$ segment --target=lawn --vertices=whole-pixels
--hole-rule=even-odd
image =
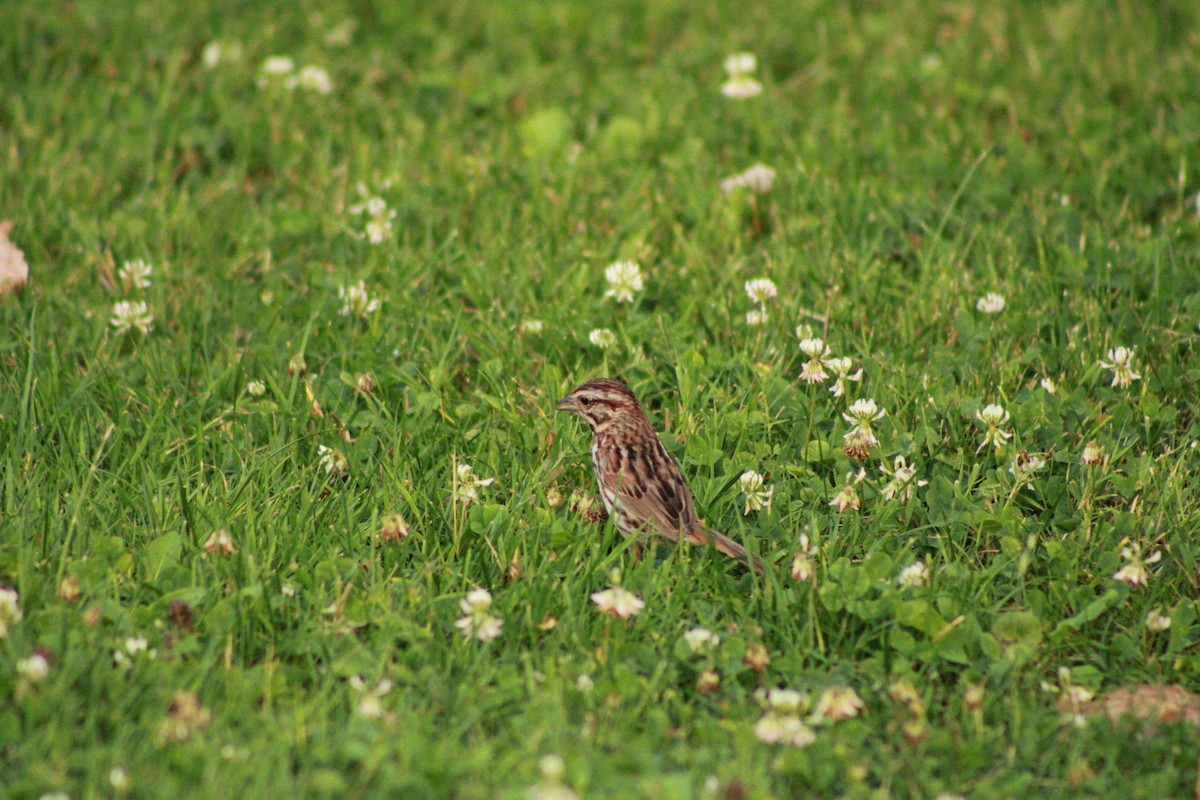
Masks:
[[[0,0],[0,217],[30,266],[27,286],[0,296],[0,796],[16,798],[200,797],[609,798],[1184,798],[1200,791],[1200,703],[1189,694],[1175,715],[1155,696],[1138,707],[1149,719],[1107,717],[1115,698],[1149,684],[1200,692],[1200,357],[1200,6],[1193,2],[627,2],[27,2]],[[590,462],[590,432],[553,405],[576,384],[603,375],[630,384],[690,481],[701,517],[763,558],[762,577],[706,548],[635,550],[602,515]],[[639,598],[640,614],[604,613],[613,586]]]

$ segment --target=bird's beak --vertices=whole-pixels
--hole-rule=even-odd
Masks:
[[[573,412],[579,410],[576,401],[572,395],[568,395],[558,402],[555,407],[557,411],[569,411]]]

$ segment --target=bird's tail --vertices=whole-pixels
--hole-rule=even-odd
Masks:
[[[747,565],[759,574],[764,574],[764,566],[759,558],[748,553],[744,546],[721,533],[704,525],[700,531],[698,544],[712,544],[718,551]]]

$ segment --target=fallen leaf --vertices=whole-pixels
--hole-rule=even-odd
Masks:
[[[28,280],[28,266],[23,253],[9,238],[8,234],[15,223],[11,221],[0,222],[0,295],[20,287]]]

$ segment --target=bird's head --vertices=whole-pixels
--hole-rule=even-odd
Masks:
[[[638,416],[644,416],[636,398],[626,385],[618,381],[605,378],[598,378],[585,382],[577,387],[556,404],[556,409],[577,414],[587,422],[593,431],[600,430],[619,417],[632,414]]]

